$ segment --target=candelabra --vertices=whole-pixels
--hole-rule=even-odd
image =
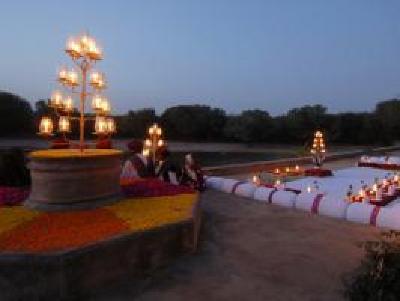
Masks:
[[[323,135],[321,131],[316,131],[314,135],[313,142],[313,144],[310,151],[313,157],[314,162],[317,167],[321,167],[325,158],[326,149]]]
[[[58,90],[52,93],[49,104],[54,110],[58,119],[58,131],[64,135],[71,130],[70,120],[79,119],[79,134],[80,132],[79,147],[82,152],[85,147],[84,136],[85,138],[85,121],[91,119],[95,119],[95,134],[101,136],[110,135],[116,131],[115,123],[113,118],[109,116],[111,110],[110,105],[106,97],[102,96],[101,92],[106,88],[106,82],[104,74],[97,71],[93,70],[94,65],[104,57],[102,51],[94,39],[86,34],[74,38],[70,38],[67,42],[65,51],[72,60],[76,68],[69,69],[64,67],[60,68],[58,75],[58,80],[61,85],[72,94],[78,94],[80,99],[79,114],[79,118],[72,117],[71,114],[74,110],[73,99],[71,95],[64,95]],[[41,119],[39,127],[39,134],[43,136],[52,136],[54,128],[53,122],[50,117],[46,116]],[[92,96],[92,108],[94,113],[90,116],[85,116],[85,107],[88,96]]]
[[[143,154],[146,156],[150,156],[150,152],[151,153],[153,162],[155,165],[156,161],[156,153],[157,149],[161,147],[165,144],[162,138],[162,130],[157,124],[153,124],[148,130],[149,138],[145,139]]]

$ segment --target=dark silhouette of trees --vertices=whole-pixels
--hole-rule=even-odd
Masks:
[[[30,104],[22,98],[14,94],[8,92],[0,91],[0,137],[18,136],[22,136],[31,135],[34,131],[34,114]]]
[[[226,120],[226,114],[222,109],[214,108],[210,108],[209,106],[201,105],[181,105],[176,107],[167,108],[161,116],[161,122],[166,134],[170,139],[195,140],[204,140],[202,141],[222,139],[223,137],[223,130]]]
[[[224,134],[226,138],[236,140],[234,141],[249,142],[266,142],[270,141],[273,133],[274,127],[273,120],[268,113],[268,112],[257,109],[253,110],[249,110],[243,111],[240,115],[236,116],[232,116],[227,119],[224,130]]]
[[[278,143],[305,144],[310,141],[315,130],[320,129],[324,131],[328,143],[346,144],[387,145],[400,140],[400,99],[391,99],[377,103],[375,110],[371,112],[350,112],[333,114],[328,112],[324,106],[318,104],[305,106],[291,109],[285,114],[279,116],[271,117],[268,112],[260,109],[246,110],[236,115],[227,115],[223,109],[202,105],[179,105],[168,108],[159,116],[153,108],[132,110],[127,113],[115,117],[117,125],[117,137],[131,137],[143,139],[148,128],[153,122],[160,122],[168,140],[196,141],[228,141],[250,143]],[[39,100],[35,105],[34,112],[29,103],[20,97],[11,93],[0,92],[0,136],[34,136],[40,117],[44,115],[53,116],[54,112],[47,106],[48,100]],[[71,137],[76,137],[78,130],[77,126],[73,123]],[[88,121],[87,128],[91,126]],[[73,115],[78,115],[76,110]]]
[[[125,115],[120,116],[116,117],[117,129],[120,136],[129,137],[140,138],[144,137],[149,126],[158,120],[155,110],[152,108],[147,108],[143,109],[135,110],[136,111],[131,110]]]

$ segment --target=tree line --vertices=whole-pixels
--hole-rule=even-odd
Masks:
[[[330,113],[323,105],[309,105],[291,109],[285,114],[277,116],[271,116],[267,111],[258,109],[244,110],[239,114],[233,115],[227,114],[222,108],[215,108],[205,105],[180,105],[167,108],[163,113],[159,114],[152,108],[148,108],[129,111],[125,114],[115,116],[118,131],[116,137],[141,139],[145,136],[147,129],[152,123],[157,122],[163,127],[166,138],[170,140],[191,141],[218,141],[252,143],[266,143],[303,144],[310,140],[315,130],[319,129],[323,130],[329,142],[338,144],[389,145],[400,139],[400,99],[391,99],[378,102],[374,110],[370,112],[358,112]],[[0,92],[0,137],[21,137],[34,136],[37,131],[37,126],[41,116],[52,114],[45,100],[40,100],[36,103],[34,108],[24,99],[14,94],[6,92]],[[77,135],[77,127],[73,127],[73,135]]]

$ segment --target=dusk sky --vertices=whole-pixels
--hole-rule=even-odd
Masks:
[[[296,106],[319,103],[325,105],[332,112],[352,110],[356,111],[371,110],[377,101],[400,96],[400,1],[380,0],[309,1],[305,0],[249,1],[222,0],[140,1],[14,1],[1,2],[0,35],[1,39],[0,74],[0,89],[18,94],[32,102],[47,97],[57,86],[55,79],[57,68],[61,65],[72,65],[63,51],[67,37],[87,30],[98,40],[104,49],[105,58],[96,68],[105,72],[109,83],[108,94],[115,112],[121,113],[131,109],[155,107],[159,113],[168,106],[179,104],[206,104],[223,108],[230,113],[239,112],[243,109],[258,108],[267,110],[274,116]]]

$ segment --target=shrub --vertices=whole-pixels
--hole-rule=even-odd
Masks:
[[[365,252],[365,256],[360,265],[354,272],[345,279],[345,295],[349,300],[362,301],[374,300],[381,301],[400,300],[400,232],[391,231],[382,233],[381,239],[377,241],[370,241],[363,243]]]

